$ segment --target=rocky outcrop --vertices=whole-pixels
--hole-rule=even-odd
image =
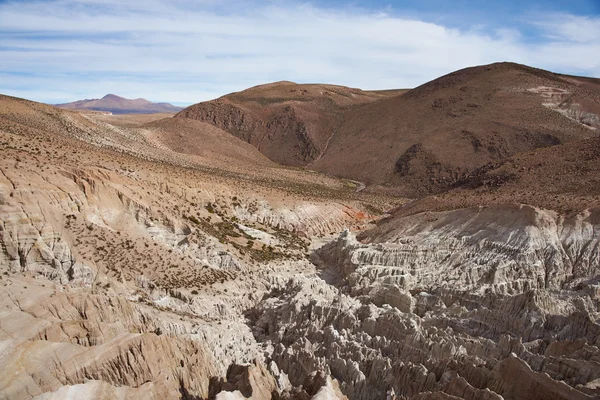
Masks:
[[[82,288],[63,293],[61,285],[15,276],[2,279],[3,298],[0,315],[0,358],[2,362],[1,398],[58,398],[67,394],[99,399],[111,393],[137,399],[146,395],[150,398],[176,398],[182,389],[200,396],[207,396],[209,378],[219,372],[214,361],[204,344],[178,332],[177,325],[158,317],[149,309],[124,298],[101,293],[93,294]]]
[[[213,379],[210,386],[210,397],[218,400],[237,399],[260,399],[271,400],[273,393],[277,393],[277,385],[275,379],[267,369],[256,361],[252,364],[246,365],[230,365],[225,379]]]
[[[526,91],[537,94],[544,100],[544,106],[556,111],[570,119],[571,119],[591,128],[595,129],[600,127],[600,116],[597,114],[588,110],[586,106],[580,103],[577,95],[567,89],[558,87],[540,86],[539,87],[531,88]]]
[[[355,226],[368,219],[366,213],[362,210],[333,203],[317,205],[313,203],[302,202],[292,207],[279,208],[275,209],[267,201],[255,201],[248,204],[239,204],[234,210],[234,214],[240,219],[259,223],[269,226],[293,232],[304,237],[324,236],[333,233],[339,232],[348,227]]]
[[[292,385],[299,385],[312,371],[323,371],[339,381],[341,390],[350,398],[381,399],[393,393],[410,398],[426,392],[437,392],[462,398],[481,399],[547,399],[593,398],[600,365],[573,354],[545,355],[543,347],[567,345],[572,338],[566,339],[560,332],[572,332],[571,336],[587,336],[585,340],[594,355],[598,357],[598,334],[594,333],[598,326],[591,321],[582,324],[577,313],[560,316],[549,312],[534,314],[525,308],[520,310],[525,316],[520,317],[521,323],[533,323],[538,319],[542,320],[538,333],[527,342],[515,336],[520,330],[510,331],[505,322],[514,316],[509,311],[497,309],[489,310],[495,319],[481,317],[487,310],[482,306],[471,311],[458,304],[441,305],[421,316],[386,305],[379,307],[365,300],[361,302],[330,287],[318,278],[305,281],[291,281],[286,288],[258,305],[254,330],[256,337],[273,347],[272,357],[289,376]],[[562,318],[568,324],[554,328],[549,321]],[[489,325],[495,325],[495,336],[489,332]]]

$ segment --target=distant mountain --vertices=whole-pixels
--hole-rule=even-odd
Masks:
[[[110,112],[114,114],[142,114],[178,112],[183,109],[168,103],[154,103],[144,99],[128,99],[112,94],[108,94],[101,99],[88,99],[62,104],[55,105],[61,108],[75,110],[90,110]]]

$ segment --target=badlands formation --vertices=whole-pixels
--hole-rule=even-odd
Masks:
[[[594,399],[600,396],[600,158],[597,81],[570,77],[572,86],[547,77],[555,75],[536,69],[539,80],[529,78],[530,69],[500,64],[479,69],[528,76],[512,86],[507,78],[478,100],[516,105],[526,97],[529,111],[521,116],[526,145],[508,136],[483,137],[486,115],[455,117],[472,123],[469,149],[457,145],[457,154],[480,153],[476,161],[448,164],[437,146],[442,128],[403,135],[405,127],[390,119],[393,108],[441,104],[430,112],[471,101],[471,84],[456,102],[437,102],[439,91],[472,74],[472,69],[404,93],[373,93],[333,87],[339,96],[382,97],[347,106],[321,86],[278,83],[293,94],[281,99],[269,90],[246,107],[239,93],[211,105],[194,106],[173,117],[151,121],[126,117],[112,121],[101,115],[85,114],[0,95],[0,399],[420,399],[540,399]],[[351,171],[360,158],[349,130],[360,112],[368,119],[378,103],[402,143],[380,181]],[[345,162],[351,167],[345,180],[296,166],[309,164],[336,173],[342,146],[354,149]],[[273,157],[270,139],[289,150],[287,163]],[[376,124],[372,134],[387,138],[391,132]],[[393,149],[381,141],[382,163]],[[321,104],[341,104],[332,115]],[[418,194],[417,176],[423,176],[423,194]],[[298,99],[305,89],[310,101]],[[261,135],[258,145],[250,135]],[[365,158],[374,150],[365,147]]]

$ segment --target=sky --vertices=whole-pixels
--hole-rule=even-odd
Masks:
[[[108,93],[184,105],[211,99],[259,84],[282,80],[304,83],[329,83],[369,89],[412,88],[457,69],[500,61],[512,61],[563,73],[600,77],[600,0],[511,0],[497,1],[443,0],[397,1],[193,0],[0,0],[0,93],[50,103],[68,102],[86,98],[99,98]]]

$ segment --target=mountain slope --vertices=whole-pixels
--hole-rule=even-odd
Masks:
[[[189,107],[177,114],[175,118],[194,119],[209,123],[234,135],[253,145],[270,159],[283,165],[304,166],[318,158],[326,146],[328,140],[341,122],[346,112],[354,107],[396,94],[402,91],[371,92],[339,86],[315,84],[300,84],[284,81],[254,87],[237,93],[233,93],[212,101],[199,103]]]
[[[56,107],[74,110],[91,110],[109,112],[116,114],[140,114],[163,113],[179,112],[183,108],[167,103],[154,103],[144,99],[128,99],[112,94],[108,94],[100,99],[91,99],[81,100],[69,103],[61,104],[57,104]]]
[[[150,136],[162,145],[175,152],[212,160],[213,162],[220,161],[224,164],[245,166],[247,170],[255,166],[262,168],[277,168],[276,164],[269,160],[255,148],[249,144],[210,124],[200,121],[184,119],[165,118],[142,125],[141,128],[150,132]]]
[[[423,198],[397,210],[397,214],[403,216],[426,211],[510,204],[526,204],[570,215],[589,209],[600,208],[600,136],[518,154],[500,163],[485,166],[475,171],[463,180],[457,183],[454,188],[444,193]]]
[[[596,136],[600,125],[600,80],[560,75],[512,63],[498,63],[489,65],[464,69],[442,77],[409,91],[403,95],[377,101],[351,111],[332,138],[324,155],[310,167],[317,170],[362,181],[369,185],[390,185],[395,193],[413,197],[439,192],[453,185],[481,166],[501,161],[517,153],[579,139]]]

